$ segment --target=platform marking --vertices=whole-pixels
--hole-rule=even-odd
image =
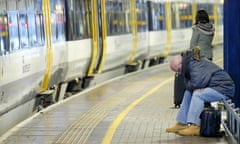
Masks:
[[[107,131],[107,132],[102,142],[102,144],[111,144],[112,139],[115,132],[118,127],[122,121],[129,112],[131,110],[138,104],[146,98],[151,95],[163,86],[171,81],[173,81],[174,77],[170,77],[172,78],[169,78],[159,84],[146,93],[142,96],[131,103],[127,108],[123,110],[111,124]]]

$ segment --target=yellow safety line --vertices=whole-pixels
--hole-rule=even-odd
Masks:
[[[112,123],[108,129],[106,134],[102,142],[102,144],[111,144],[112,139],[115,132],[118,127],[122,121],[129,112],[130,111],[138,104],[146,98],[153,94],[155,92],[160,88],[174,79],[174,77],[170,77],[172,78],[169,78],[165,80],[156,86],[139,98],[137,99],[133,102],[125,109],[124,109]]]
[[[171,81],[173,81],[174,77],[170,77],[159,84],[157,85],[149,91],[142,96],[131,103],[127,108],[123,110],[111,124],[106,133],[104,138],[102,142],[102,144],[111,144],[112,139],[116,131],[116,130],[119,126],[122,121],[131,110],[138,104],[146,98],[150,96],[159,89],[163,86]],[[213,62],[218,63],[224,60],[223,59],[223,58],[220,58],[218,59]]]
[[[104,62],[105,64],[106,54],[107,45],[106,43],[107,31],[106,24],[107,26],[106,21],[107,23],[106,16],[106,4],[105,0],[103,0],[101,1],[102,11],[101,13],[102,17],[102,34],[103,32],[102,37],[103,41],[102,54],[102,58],[99,68],[98,73],[101,73],[103,68]]]

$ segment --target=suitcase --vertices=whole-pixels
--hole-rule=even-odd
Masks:
[[[184,77],[182,74],[178,73],[175,74],[174,85],[174,100],[175,108],[179,108],[182,102],[182,101],[186,87],[185,88]]]

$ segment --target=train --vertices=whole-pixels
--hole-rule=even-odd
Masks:
[[[2,135],[22,121],[30,117],[34,114],[51,105],[66,99],[76,93],[81,92],[91,87],[95,86],[113,78],[161,64],[170,55],[178,53],[189,48],[192,29],[195,19],[196,11],[203,8],[208,11],[211,21],[215,26],[216,31],[213,43],[215,45],[223,43],[223,0],[70,0],[0,0],[0,135]]]

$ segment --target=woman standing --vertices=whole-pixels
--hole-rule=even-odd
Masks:
[[[202,52],[205,56],[207,58],[210,60],[212,60],[213,57],[212,42],[214,35],[215,30],[214,25],[210,23],[209,19],[209,15],[208,14],[205,10],[202,9],[197,11],[196,19],[196,23],[192,26],[193,31],[190,43],[190,48],[197,46],[200,47]]]

